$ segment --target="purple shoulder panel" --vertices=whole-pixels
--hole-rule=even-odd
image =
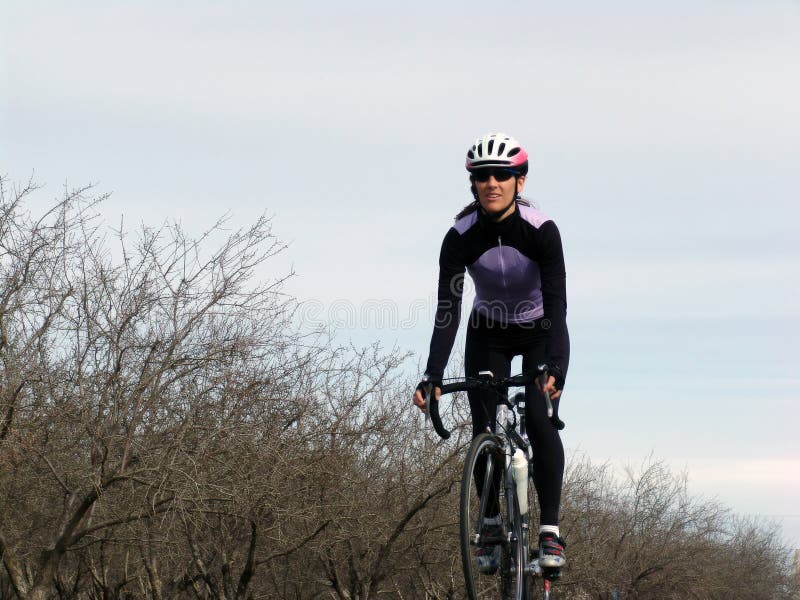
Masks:
[[[474,211],[455,222],[453,226],[459,234],[463,235],[466,231],[476,223],[478,215],[477,211]]]
[[[547,215],[534,208],[518,204],[518,209],[519,207],[521,217],[526,221],[538,229],[546,222],[551,220]]]

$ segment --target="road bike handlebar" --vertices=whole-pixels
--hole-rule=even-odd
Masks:
[[[499,391],[514,387],[525,387],[541,376],[547,374],[548,369],[547,365],[543,364],[530,372],[505,378],[495,379],[490,373],[486,375],[445,384],[441,386],[441,395],[462,391],[467,391],[477,389],[488,389]],[[437,434],[444,439],[448,439],[452,433],[444,427],[439,412],[439,401],[434,396],[433,384],[429,383],[425,386],[426,404],[426,417],[429,417]],[[549,393],[544,393],[548,415],[553,420],[553,408]],[[563,429],[565,424],[556,417],[553,422],[558,429]]]

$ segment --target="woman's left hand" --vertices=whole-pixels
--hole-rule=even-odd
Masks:
[[[543,390],[545,392],[549,394],[551,400],[557,400],[561,395],[562,391],[555,387],[555,377],[551,376],[548,376],[548,381]],[[541,388],[539,383],[537,380],[537,387]]]

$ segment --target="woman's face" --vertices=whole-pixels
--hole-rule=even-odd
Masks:
[[[474,172],[471,178],[476,190],[480,204],[486,213],[497,220],[501,220],[513,212],[515,206],[513,201],[517,193],[521,193],[524,187],[525,175],[515,177],[510,170],[489,168]]]

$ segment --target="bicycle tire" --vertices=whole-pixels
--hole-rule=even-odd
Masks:
[[[496,436],[486,433],[478,436],[472,441],[465,460],[461,484],[460,513],[461,553],[467,595],[470,600],[523,600],[523,551],[520,542],[520,522],[518,505],[514,497],[510,503],[505,499],[505,458]],[[503,521],[503,538],[500,544],[500,564],[496,572],[486,573],[479,570],[474,553],[480,545],[477,541],[481,510],[492,493],[490,485],[483,485],[483,498],[478,497],[475,474],[481,463],[485,466],[485,480],[491,479],[495,468],[500,469],[498,489],[498,505]]]

